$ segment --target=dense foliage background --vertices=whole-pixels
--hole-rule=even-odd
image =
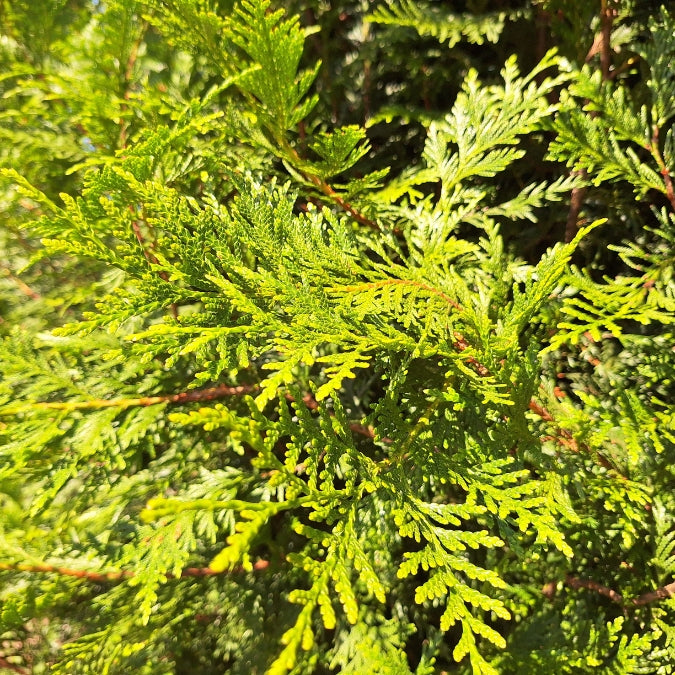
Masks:
[[[675,362],[674,318],[675,169],[675,15],[649,0],[332,1],[326,0],[0,0],[0,673],[514,673],[675,673]]]

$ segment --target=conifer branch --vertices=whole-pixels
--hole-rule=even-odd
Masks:
[[[153,252],[156,246],[156,241],[152,240],[148,245],[141,230],[139,219],[132,219],[132,230],[142,250],[144,256],[147,261],[152,264],[158,264],[157,258]],[[178,319],[178,308],[176,303],[171,303],[171,312],[174,319]],[[168,283],[169,277],[166,271],[160,271],[158,276]],[[140,205],[143,220],[147,223],[147,219],[145,215],[145,209],[143,205]],[[136,207],[129,205],[129,211],[133,214]]]
[[[116,407],[123,409],[134,407],[145,407],[163,403],[178,404],[212,400],[223,397],[241,395],[254,392],[258,389],[257,385],[241,385],[237,386],[219,385],[220,386],[202,390],[196,390],[167,395],[151,396],[136,398],[102,399],[97,399],[86,401],[72,401],[40,402],[30,403],[0,411],[0,415],[11,415],[35,409],[66,410],[91,410]]]
[[[0,416],[10,416],[33,410],[62,410],[66,411],[83,410],[95,410],[107,408],[117,408],[124,409],[136,407],[145,407],[165,403],[178,405],[202,401],[209,401],[221,398],[255,393],[260,389],[259,385],[245,385],[231,386],[222,384],[216,387],[200,390],[193,390],[176,394],[163,395],[134,398],[104,399],[96,399],[85,401],[63,401],[27,403],[19,406],[11,407],[0,410]],[[369,438],[374,438],[374,429],[352,421],[348,426],[354,433]],[[319,404],[310,394],[306,394],[302,400],[310,410],[318,410]],[[287,393],[283,396],[291,402],[296,400],[291,394]]]
[[[323,179],[315,175],[308,172],[303,172],[306,178],[316,186],[328,197],[345,211],[351,215],[356,221],[373,229],[379,230],[380,226],[374,221],[363,214],[350,203],[345,200]]]
[[[647,592],[629,601],[632,606],[643,606],[659,600],[671,598],[675,596],[675,581],[674,581],[653,591]]]
[[[567,585],[576,590],[583,588],[586,589],[591,590],[609,599],[618,604],[623,604],[623,596],[612,589],[602,585],[595,581],[571,576],[568,575],[565,581]]]
[[[26,614],[47,619],[53,644],[26,642],[28,666],[48,662],[56,675],[132,670],[162,653],[161,672],[183,669],[188,653],[206,664],[215,639],[229,668],[245,671],[254,662],[275,675],[318,670],[402,673],[453,670],[529,672],[537,666],[513,630],[542,636],[536,664],[574,669],[579,647],[592,646],[609,670],[656,670],[675,661],[675,644],[667,643],[668,618],[637,609],[675,596],[675,581],[630,599],[620,595],[621,570],[610,570],[598,583],[594,560],[604,556],[643,576],[642,589],[656,585],[643,570],[674,571],[673,496],[663,466],[673,465],[672,336],[675,284],[666,267],[674,232],[673,153],[675,18],[667,8],[629,24],[633,5],[615,12],[617,0],[597,0],[574,17],[516,10],[448,15],[434,0],[388,0],[386,9],[305,2],[306,22],[275,0],[219,2],[114,0],[45,12],[2,4],[17,27],[2,54],[8,68],[0,104],[4,141],[0,166],[0,203],[10,207],[0,225],[2,259],[31,264],[42,297],[0,268],[7,297],[0,300],[0,500],[7,545],[30,538],[32,551],[5,555],[0,631],[13,631]],[[517,18],[538,33],[539,63],[524,74],[515,57],[494,64],[495,50],[465,50],[462,64],[435,57],[439,43],[498,41],[506,22]],[[615,220],[601,235],[614,253],[580,257],[582,270],[570,264],[576,246],[594,226],[581,228],[586,211]],[[564,401],[546,354],[607,333],[618,339],[570,355],[564,368],[577,393]],[[551,232],[553,208],[576,186],[560,223],[569,245],[532,245],[531,228]],[[123,362],[109,359],[111,342],[99,333],[122,325],[137,331]],[[387,64],[353,48],[369,21],[395,27],[376,30]],[[570,637],[562,651],[545,629],[552,613],[569,618]],[[565,589],[543,614],[525,590],[545,578],[544,596]],[[509,579],[525,604],[513,623],[503,590]],[[651,210],[624,198],[629,188],[640,201],[665,193],[667,207]],[[64,327],[56,298],[83,320]],[[565,581],[559,559],[584,551]],[[183,616],[214,625],[180,633]],[[645,65],[614,85],[609,81],[635,61]],[[513,556],[528,558],[528,569],[514,580]],[[277,594],[298,606],[297,612],[271,607]],[[76,602],[84,586],[102,612]],[[79,550],[64,554],[64,522]],[[555,15],[567,25],[545,35],[545,24]],[[322,54],[323,68],[306,48],[310,39]],[[599,524],[590,541],[584,513]],[[180,308],[186,322],[161,321]],[[519,456],[535,439],[542,451]],[[408,636],[405,624],[413,619],[419,634]],[[585,58],[578,40],[593,42]],[[504,202],[506,185],[520,190]],[[352,173],[364,157],[364,176]]]
[[[674,212],[675,210],[675,192],[670,171],[666,165],[660,149],[659,140],[659,127],[654,124],[651,142],[647,148],[651,153],[657,163],[660,173],[663,178],[666,190],[666,196]]]
[[[631,606],[636,607],[644,606],[660,600],[668,599],[675,596],[675,581],[651,591],[645,593],[635,598],[625,600],[622,594],[593,580],[580,578],[568,575],[565,581],[567,585],[576,590],[582,588],[593,591],[601,595],[610,599],[614,603],[627,607]]]
[[[375,230],[379,230],[380,226],[362,213],[338,194],[327,181],[309,170],[306,166],[306,162],[284,137],[278,141],[282,148],[292,161],[295,166],[306,179],[317,187],[320,191],[353,217],[356,221]]]
[[[139,50],[149,26],[148,22],[144,20],[141,25],[138,37],[134,40],[129,53],[122,77],[121,89],[122,89],[124,102],[121,106],[119,148],[126,148],[127,140],[128,125],[124,119],[124,114],[128,107],[128,102],[130,98],[130,87],[133,77],[133,73],[138,57]]]
[[[409,279],[387,279],[385,280],[365,283],[351,286],[339,287],[339,291],[350,292],[358,292],[390,286],[407,286],[420,289],[425,291],[440,298],[456,310],[461,312],[462,306],[442,291],[427,284]]]
[[[529,409],[544,421],[553,423],[557,427],[558,435],[554,436],[546,436],[541,440],[549,440],[569,449],[576,454],[583,450],[590,456],[596,458],[599,465],[606,469],[616,473],[622,480],[627,480],[605,456],[598,451],[593,451],[585,444],[579,444],[570,432],[563,428],[548,410],[535,401],[535,399],[531,399],[529,403]]]
[[[77,569],[45,564],[7,563],[0,562],[0,571],[24,572],[34,574],[53,574],[81,579],[91,582],[99,583],[112,582],[133,578],[137,575],[134,571],[124,570],[101,572]],[[246,571],[243,566],[230,570],[217,570],[207,567],[200,568],[196,567],[190,567],[182,570],[178,576],[167,572],[166,579],[178,579],[192,577],[206,577],[227,574],[238,574]],[[260,559],[252,565],[254,571],[261,571],[267,569],[270,564],[268,560]]]
[[[603,80],[611,80],[611,34],[614,12],[608,5],[608,0],[601,0],[601,28],[586,56],[585,60],[586,64],[599,52],[600,57]],[[583,186],[577,186],[572,189],[568,214],[566,222],[565,237],[564,242],[569,243],[574,239],[579,228],[579,215],[582,210],[587,188]],[[577,175],[584,179],[589,175],[584,168],[579,171],[572,171],[570,175]]]

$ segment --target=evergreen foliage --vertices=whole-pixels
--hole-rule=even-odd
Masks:
[[[675,14],[629,0],[588,3],[560,0],[460,3],[450,13],[441,3],[389,0],[380,3],[258,0],[6,0],[1,4],[0,285],[0,672],[57,674],[302,673],[671,673],[675,671],[675,283],[673,279],[675,136]]]

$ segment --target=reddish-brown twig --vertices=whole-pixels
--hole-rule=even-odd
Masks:
[[[19,666],[10,662],[4,657],[0,657],[0,668],[13,671],[22,675],[30,675],[29,671],[25,668]]]
[[[608,470],[615,472],[621,479],[626,480],[626,477],[622,475],[610,461],[601,453],[597,451],[592,451],[588,445],[584,444],[579,444],[572,434],[561,426],[549,411],[538,403],[532,398],[529,403],[529,409],[544,421],[553,423],[557,429],[557,435],[543,437],[542,440],[550,440],[570,450],[576,454],[582,450],[590,456],[594,457],[599,465]]]
[[[135,577],[136,573],[130,570],[120,570],[105,572],[69,568],[60,566],[46,564],[0,563],[0,571],[11,571],[35,574],[53,574],[77,578],[96,583],[114,582]],[[232,570],[217,571],[207,567],[202,568],[190,567],[182,570],[180,574],[176,575],[169,573],[165,575],[167,579],[176,579],[192,577],[203,577],[220,575],[230,573],[241,573],[245,571],[243,567],[238,567]],[[269,567],[269,561],[260,559],[253,564],[253,571],[261,571]]]
[[[647,147],[650,152],[657,163],[659,170],[664,182],[666,196],[675,212],[675,193],[671,175],[662,155],[659,144],[659,127],[654,124],[651,142]]]
[[[666,599],[675,596],[675,581],[652,591],[644,593],[636,598],[631,599],[628,604],[635,606],[643,606],[662,599]]]
[[[582,579],[568,575],[566,578],[565,583],[570,587],[576,590],[577,589],[584,588],[595,592],[608,598],[618,604],[623,604],[623,599],[622,595],[615,591],[592,580],[588,580]]]
[[[202,401],[209,401],[231,396],[239,396],[259,391],[259,386],[254,384],[248,385],[229,386],[223,384],[216,387],[200,390],[193,390],[176,394],[130,398],[108,399],[96,399],[85,401],[65,401],[28,403],[1,411],[0,415],[8,416],[36,409],[59,410],[90,410],[116,407],[122,409],[134,407],[143,407],[165,403],[172,404],[183,404]],[[354,433],[369,438],[374,438],[374,430],[359,423],[353,422],[348,425]],[[310,410],[316,410],[319,404],[311,395],[307,394],[301,399]],[[290,401],[296,400],[291,394],[285,394],[285,398]]]
[[[295,148],[290,145],[285,139],[279,143],[290,160],[295,164],[295,168],[310,182],[317,187],[320,191],[353,217],[356,221],[371,228],[378,230],[380,229],[379,225],[374,221],[363,214],[355,207],[338,194],[326,180],[315,174],[310,171],[306,164]]]
[[[608,4],[607,0],[602,0],[601,7],[601,30],[596,36],[585,58],[587,64],[596,54],[600,55],[602,78],[605,82],[611,78],[611,46],[610,42],[612,25],[615,12]],[[571,196],[565,231],[565,242],[570,243],[576,235],[579,228],[579,216],[582,209],[587,188],[581,186],[573,188]],[[578,170],[571,173],[585,179],[587,175],[586,169]],[[593,117],[598,113],[591,113]]]
[[[257,391],[257,385],[242,385],[236,386],[218,385],[220,386],[202,390],[196,390],[167,395],[151,396],[136,398],[98,399],[78,401],[37,402],[24,404],[11,408],[7,408],[0,413],[2,415],[11,415],[35,409],[72,410],[98,409],[116,407],[123,409],[133,407],[144,407],[163,403],[176,404],[212,400],[223,397],[241,395]]]
[[[0,270],[4,276],[13,282],[24,294],[32,299],[38,299],[41,297],[39,293],[35,291],[29,286],[19,278],[14,275],[9,269],[4,267],[0,269]]]
[[[624,607],[637,607],[644,606],[663,599],[667,599],[675,596],[675,581],[654,590],[644,593],[637,597],[627,600],[624,599],[623,595],[593,580],[586,579],[582,579],[568,575],[565,580],[566,585],[574,589],[578,589],[582,588],[593,591],[610,599],[611,601]]]

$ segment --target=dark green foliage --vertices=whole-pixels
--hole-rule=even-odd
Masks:
[[[672,673],[675,660],[675,413],[673,245],[675,241],[673,14],[631,2],[416,2],[200,0],[21,3],[1,3],[0,250],[0,580],[0,670],[28,673],[261,673]]]

